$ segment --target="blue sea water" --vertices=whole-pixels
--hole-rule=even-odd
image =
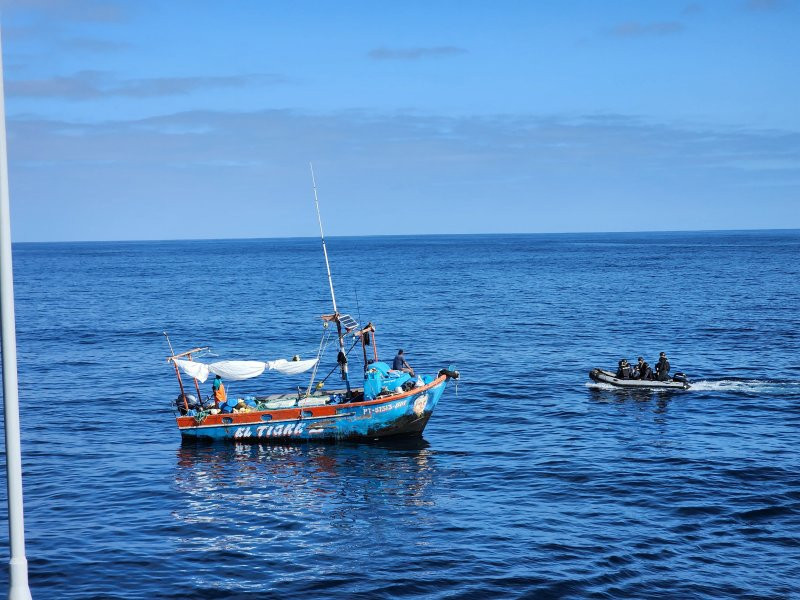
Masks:
[[[220,358],[270,359],[315,353],[330,300],[318,239],[15,245],[15,263],[27,545],[32,592],[39,599],[407,598],[784,598],[800,590],[800,231],[749,232],[330,238],[329,250],[340,308],[377,325],[378,350],[388,359],[402,346],[414,368],[427,374],[454,363],[463,379],[447,391],[421,439],[400,443],[278,446],[181,444],[170,406],[178,391],[162,331],[167,330],[177,350],[208,344]],[[588,383],[588,369],[643,355],[653,364],[661,350],[696,383],[690,392],[622,392]],[[267,373],[254,383],[230,383],[230,394],[291,390],[308,379]]]

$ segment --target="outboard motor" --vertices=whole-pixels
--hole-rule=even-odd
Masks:
[[[673,376],[672,378],[674,381],[681,382],[686,384],[690,383],[687,377],[684,373],[680,372],[676,372]]]

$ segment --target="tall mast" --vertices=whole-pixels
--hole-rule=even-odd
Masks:
[[[327,270],[328,279],[331,295],[334,313],[338,317],[338,313],[335,296],[328,256],[326,246],[320,212],[318,199],[317,188],[313,168],[313,164],[309,163],[311,172],[316,211],[317,213],[323,251]]]
[[[346,383],[348,394],[350,393],[350,384],[348,376],[348,371],[346,353],[344,349],[344,342],[341,323],[336,302],[330,267],[324,235],[319,205],[316,182],[312,163],[309,163],[311,173],[315,204],[318,220],[322,245],[326,266],[334,313],[333,318],[336,324],[339,349],[337,360],[341,370],[342,378]]]

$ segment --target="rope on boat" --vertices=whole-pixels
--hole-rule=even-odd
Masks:
[[[331,334],[330,330],[326,326],[325,331],[321,339],[317,355],[317,361],[314,366],[306,393],[306,398],[310,395],[320,362],[322,356],[330,343]]]
[[[437,376],[445,375],[447,381],[452,380],[454,383],[456,398],[458,398],[458,383],[460,378],[460,374],[457,370],[445,369],[440,369]]]
[[[340,368],[340,366],[337,361],[337,365],[331,369],[327,375],[322,379],[320,383],[324,384],[325,382],[330,376],[335,371]],[[355,339],[350,347],[345,354],[346,358],[349,354],[358,343],[358,339]]]

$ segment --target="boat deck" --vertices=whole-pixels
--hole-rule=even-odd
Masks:
[[[296,407],[319,406],[334,403],[336,404],[344,402],[347,392],[346,388],[336,390],[327,390],[324,392],[318,392],[306,397],[299,399],[297,392],[293,392],[267,395],[253,397],[259,406],[266,410]],[[357,402],[363,400],[363,389],[352,389],[349,402]]]

